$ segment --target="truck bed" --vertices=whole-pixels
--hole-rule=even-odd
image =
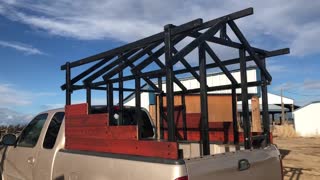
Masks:
[[[100,153],[83,151],[65,150],[58,151],[54,167],[53,177],[57,180],[60,178],[69,179],[117,179],[122,180],[149,179],[174,180],[179,177],[188,176],[188,180],[210,180],[214,179],[219,180],[237,179],[254,180],[281,180],[281,169],[280,154],[274,144],[263,149],[247,150],[241,150],[206,156],[190,157],[178,160],[174,160],[136,156],[107,153]],[[250,163],[250,167],[245,170],[239,170],[239,160],[246,160]]]
[[[57,180],[64,179],[72,180],[79,179],[112,180],[145,180],[149,179],[156,180],[174,180],[179,177],[187,175],[184,160],[174,160],[136,156],[107,153],[101,153],[81,151],[62,150],[58,152],[54,166],[53,173],[53,179]]]

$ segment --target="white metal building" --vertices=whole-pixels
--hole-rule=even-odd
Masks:
[[[281,96],[270,93],[268,93],[269,112],[272,116],[273,121],[275,119],[274,115],[281,112]],[[208,86],[211,87],[232,84],[224,73],[216,73],[208,76],[207,79]],[[155,102],[155,97],[154,93],[144,92],[141,95],[141,106],[149,110],[149,105],[154,104]],[[260,77],[260,71],[255,67],[248,67],[247,72],[247,76],[248,82],[252,82],[261,80]],[[200,86],[199,82],[193,78],[183,78],[179,81],[188,89],[192,89],[199,88]],[[291,111],[291,107],[294,103],[294,100],[283,96],[283,101],[285,105],[285,112]],[[128,106],[135,106],[135,93],[133,93],[124,100],[124,104]],[[248,93],[259,96],[259,101],[261,105],[262,101],[260,95],[260,88],[256,87],[248,87]],[[240,70],[235,70],[231,72],[231,73],[236,80],[240,82]],[[207,92],[213,94],[231,94],[231,90],[224,90],[223,91],[219,91]],[[241,112],[242,106],[240,105],[242,102],[238,100],[238,111]],[[174,83],[174,91],[180,91],[180,88]],[[162,85],[162,88],[165,92],[166,88],[165,81]],[[236,90],[237,94],[241,94],[241,89],[239,88]],[[142,88],[146,89],[151,88],[146,85]],[[251,104],[251,100],[249,100],[249,104]]]
[[[294,118],[294,123],[296,132],[300,135],[306,137],[319,136],[320,134],[320,101],[316,101],[306,105],[300,108],[293,112]]]
[[[207,78],[207,83],[209,87],[212,87],[231,84],[230,80],[227,77],[224,73],[214,73],[216,74],[208,75]],[[150,104],[154,104],[155,98],[155,97],[154,93],[143,92],[141,95],[141,107],[143,107],[149,110],[149,106]],[[248,67],[247,70],[247,78],[248,82],[252,82],[261,80],[260,77],[260,71],[255,67]],[[180,79],[181,83],[188,89],[193,89],[200,88],[200,84],[199,83],[196,79],[192,78],[184,78]],[[124,105],[130,106],[134,106],[135,104],[135,95],[133,92],[131,95],[127,97],[124,101]],[[251,94],[255,94],[260,95],[260,90],[256,87],[248,87],[248,93]],[[240,82],[240,70],[236,70],[231,72],[231,73],[235,79],[239,82]],[[222,90],[220,91],[207,92],[210,94],[231,94],[231,90]],[[174,91],[179,91],[181,90],[175,83],[174,86]],[[162,88],[165,93],[166,87],[165,81],[162,85]],[[237,94],[241,94],[241,89],[239,88],[236,90]],[[150,88],[148,86],[144,86],[145,90],[146,89]]]

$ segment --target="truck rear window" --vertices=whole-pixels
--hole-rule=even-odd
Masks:
[[[124,108],[123,112],[122,110],[123,115],[123,119],[121,123],[118,123],[120,120],[119,110],[115,110],[114,115],[114,122],[110,122],[111,125],[137,125],[137,118],[135,108]],[[142,110],[141,113],[141,117],[142,125],[141,130],[140,128],[142,135],[141,133],[142,138],[149,138],[154,136],[153,127],[150,121],[150,119],[146,112]]]
[[[55,113],[51,120],[47,130],[43,144],[43,148],[48,149],[52,149],[54,147],[56,140],[57,137],[63,120],[65,113],[63,112],[59,112]]]
[[[122,117],[124,118],[120,121],[120,111],[118,107],[114,107],[114,114],[113,118],[110,121],[110,125],[114,126],[129,125],[137,125],[137,118],[135,110],[135,107],[125,106],[122,112],[123,113]],[[141,129],[142,134],[142,138],[150,138],[154,136],[154,129],[150,119],[146,111],[142,109],[141,113],[141,117],[142,125]],[[107,107],[105,106],[92,106],[91,112],[92,114],[107,113]]]

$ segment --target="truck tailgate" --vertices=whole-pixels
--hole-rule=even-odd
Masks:
[[[201,158],[196,158],[185,160],[189,180],[235,180],[233,179],[242,180],[282,180],[281,164],[280,159],[280,154],[277,148],[273,144],[263,149],[249,150],[245,150],[233,152],[211,156],[205,156]],[[249,162],[250,167],[245,170],[239,170],[239,162],[240,160]]]

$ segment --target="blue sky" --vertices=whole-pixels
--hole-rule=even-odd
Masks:
[[[173,2],[169,0],[156,1],[136,0],[138,1],[120,0],[101,1],[97,0],[88,1],[84,0],[73,1],[68,0],[42,1],[38,0],[0,0],[0,53],[1,57],[0,76],[0,110],[13,111],[26,117],[49,108],[63,106],[64,100],[64,92],[59,89],[60,85],[64,83],[64,72],[60,71],[60,66],[66,62],[80,59],[118,46],[163,30],[163,25],[170,23],[179,24],[198,18],[208,20],[249,7],[254,7],[255,14],[236,22],[251,43],[255,46],[271,50],[286,47],[291,48],[291,54],[268,59],[268,67],[273,77],[273,81],[268,91],[278,94],[283,87],[285,96],[295,99],[297,104],[302,105],[311,101],[320,100],[320,74],[319,70],[320,64],[319,58],[320,51],[318,43],[320,42],[320,2],[305,3],[304,1],[272,0],[266,2],[249,0],[245,2],[235,0],[221,1],[204,0],[200,1],[186,1],[178,0]],[[79,102],[83,97],[77,93],[74,98]]]

